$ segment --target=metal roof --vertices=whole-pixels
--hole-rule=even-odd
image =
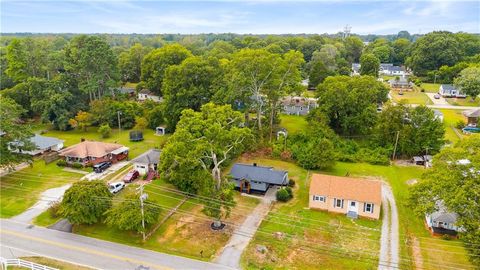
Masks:
[[[36,147],[36,149],[40,149],[41,150],[49,148],[55,146],[64,142],[64,140],[62,140],[52,137],[48,137],[37,134],[33,135],[35,136],[29,138],[29,139]],[[24,144],[21,142],[13,142],[10,144],[17,146],[21,146]]]
[[[235,163],[230,171],[230,175],[235,179],[243,179],[256,181],[263,182],[270,184],[281,185],[286,184],[286,179],[287,171],[278,170],[274,170],[273,167],[267,167],[252,165],[243,164]]]

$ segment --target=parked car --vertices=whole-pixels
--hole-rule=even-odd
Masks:
[[[434,97],[436,99],[440,99],[441,95],[440,97],[440,94],[435,94]]]
[[[124,182],[127,183],[134,181],[135,179],[139,177],[139,172],[136,170],[131,170],[131,171],[127,173],[123,179]]]
[[[111,166],[113,164],[110,162],[102,162],[100,163],[99,163],[93,166],[94,171],[97,173],[101,173]]]
[[[115,194],[122,190],[125,186],[125,183],[121,182],[112,182],[114,183],[109,183],[108,186],[109,191],[113,194]]]

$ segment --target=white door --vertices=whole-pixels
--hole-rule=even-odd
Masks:
[[[358,213],[358,202],[354,201],[350,201],[349,204],[348,211],[352,211],[353,212]]]

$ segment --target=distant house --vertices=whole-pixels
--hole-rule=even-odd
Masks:
[[[471,109],[473,110],[468,110],[463,112],[463,114],[466,120],[467,124],[467,126],[473,127],[477,127],[479,123],[480,113],[480,109]]]
[[[138,171],[141,175],[144,175],[151,171],[155,172],[156,174],[157,169],[160,159],[160,150],[156,149],[151,149],[146,152],[135,158],[131,161],[134,165],[134,169]]]
[[[135,89],[131,87],[124,87],[126,86],[118,88],[118,93],[121,94],[126,95],[130,97],[134,97],[135,95]]]
[[[263,193],[267,191],[269,187],[274,186],[284,186],[288,184],[288,172],[280,170],[274,170],[273,167],[267,167],[259,166],[255,163],[251,165],[235,163],[230,172],[231,181],[235,183],[235,187],[239,189],[242,192],[250,193],[252,191],[260,192]]]
[[[85,166],[92,165],[102,162],[108,161],[114,163],[128,158],[129,148],[119,144],[99,142],[95,141],[84,141],[74,145],[60,151],[59,156],[63,157],[67,163],[80,163]]]
[[[416,165],[420,165],[428,167],[430,167],[432,162],[433,158],[431,155],[425,155],[421,156],[414,156],[412,159],[412,163],[414,163]]]
[[[142,89],[138,94],[138,100],[140,101],[151,100],[157,102],[161,102],[162,100],[162,98],[161,97],[156,95],[149,90],[147,89]]]
[[[34,156],[42,154],[49,151],[58,151],[62,149],[64,145],[64,141],[53,137],[48,137],[36,134],[29,138],[30,142],[35,146],[34,150],[27,151],[23,151],[22,148],[23,144],[20,142],[15,142],[10,143],[9,147],[12,152],[22,153]]]
[[[398,89],[408,89],[408,90],[412,89],[414,84],[407,79],[406,77],[402,76],[402,77],[391,79],[388,82],[391,88]]]
[[[440,200],[437,204],[438,210],[425,216],[426,223],[430,232],[434,235],[447,235],[456,236],[461,229],[456,225],[458,216],[457,213],[449,212]]]
[[[441,84],[439,88],[439,92],[438,93],[443,97],[444,97],[465,98],[466,96],[461,90],[457,89],[454,85],[450,84]]]
[[[345,214],[349,217],[356,218],[359,216],[375,219],[379,219],[382,200],[382,191],[381,182],[357,178],[343,177],[319,174],[313,174],[310,186],[309,195],[309,208],[314,209],[327,210],[325,211]]]
[[[406,70],[402,67],[400,66],[396,66],[390,63],[382,63],[380,64],[379,73],[383,75],[394,76],[403,76],[407,75],[407,74]]]
[[[309,110],[313,109],[317,107],[317,101],[315,98],[311,98],[292,96],[287,96],[289,97],[284,97],[281,102],[283,109],[284,113],[290,115],[306,115],[311,111]]]
[[[352,63],[352,74],[350,75],[355,76],[361,75],[360,74],[360,69],[361,65],[358,63]]]

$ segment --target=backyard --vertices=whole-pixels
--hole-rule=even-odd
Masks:
[[[304,130],[308,127],[308,124],[305,117],[303,116],[291,115],[281,114],[280,117],[280,127],[287,129],[287,131],[291,134],[297,133]]]
[[[247,160],[241,158],[241,162],[255,162],[262,165],[269,165],[279,169],[285,169],[289,171],[290,177],[296,179],[295,199],[287,203],[276,205],[261,226],[242,258],[243,265],[248,269],[318,269],[319,264],[324,269],[375,269],[378,262],[377,252],[379,247],[379,231],[381,222],[362,219],[353,222],[342,215],[336,215],[307,209],[308,203],[308,182],[307,171],[291,163],[282,161],[262,158],[252,158]],[[423,167],[409,166],[382,166],[359,163],[348,163],[338,162],[333,168],[322,173],[337,175],[345,175],[383,179],[391,185],[396,199],[399,212],[401,254],[400,254],[402,269],[413,267],[413,253],[421,251],[422,269],[438,269],[439,265],[450,266],[459,264],[471,269],[465,250],[460,242],[456,240],[445,240],[431,237],[425,228],[421,217],[417,217],[406,203],[408,191],[407,180],[418,179],[424,171]],[[294,235],[289,239],[279,240],[272,236],[273,232],[279,231]],[[282,214],[286,214],[297,217],[283,222],[288,224],[278,224]],[[264,254],[259,253],[257,249],[258,245],[265,245],[268,251]],[[315,253],[312,249],[322,250],[321,254]],[[367,256],[368,252],[375,252],[375,255]],[[360,229],[363,226],[371,229]],[[311,219],[317,221],[313,225]],[[267,235],[263,232],[272,232]]]
[[[457,129],[456,126],[459,121],[465,121],[463,116],[462,114],[462,110],[446,109],[440,109],[444,116],[445,136],[445,140],[454,143],[461,139],[464,136],[461,130]]]

